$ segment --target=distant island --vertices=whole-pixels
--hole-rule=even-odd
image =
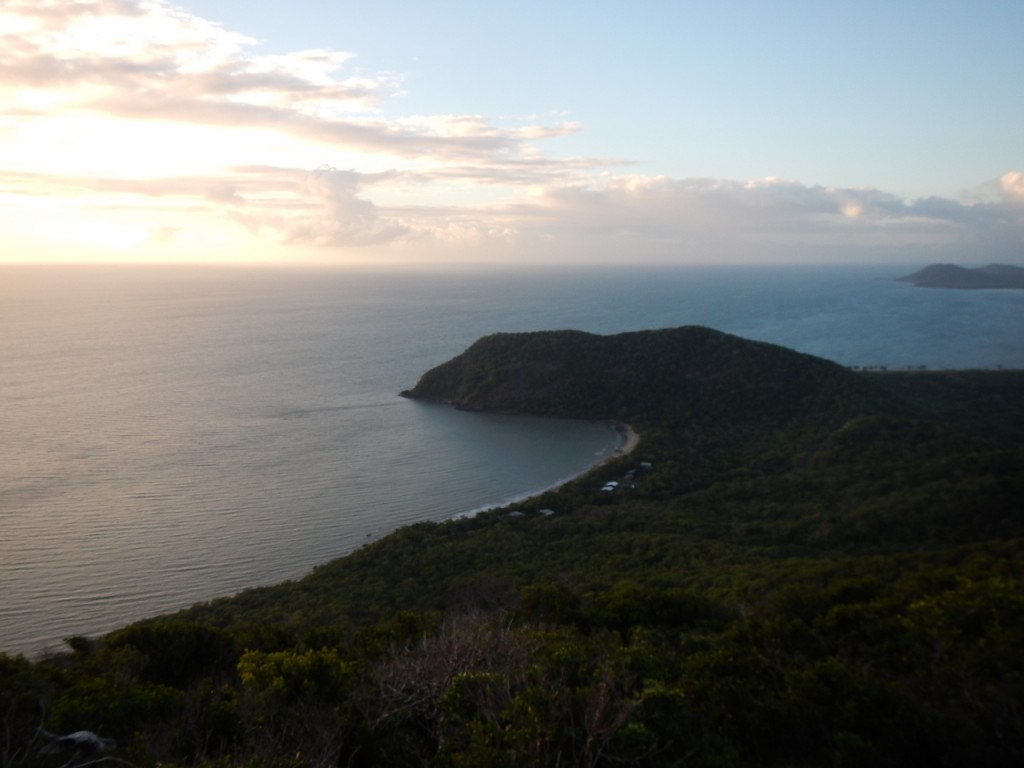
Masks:
[[[975,268],[967,268],[953,264],[932,264],[912,274],[897,279],[904,282],[909,282],[918,287],[977,290],[984,289],[1024,289],[1024,268],[1016,266],[1000,264],[992,264]]]

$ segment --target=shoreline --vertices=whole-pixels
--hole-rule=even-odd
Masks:
[[[585,476],[600,467],[612,461],[630,454],[636,449],[640,442],[640,435],[631,425],[623,422],[611,421],[608,425],[618,434],[619,442],[617,447],[609,453],[580,471],[565,478],[560,479],[550,486],[527,492],[497,503],[479,507],[453,515],[446,519],[455,520],[471,518],[488,511],[495,510],[524,501],[548,492],[557,491],[566,485]]]
[[[612,461],[632,453],[640,443],[640,435],[631,425],[623,422],[611,422],[610,426],[617,434],[619,438],[619,445],[609,454],[580,472],[560,481],[556,484],[524,498],[528,498],[549,491],[556,491],[567,484],[585,476],[594,470]]]
[[[622,440],[622,443],[616,451],[614,456],[622,456],[627,455],[633,452],[639,444],[640,440],[640,436],[633,426],[629,424],[620,422],[615,422],[615,428]]]
[[[532,496],[552,490],[556,491],[565,485],[571,482],[583,477],[592,471],[612,461],[632,453],[640,443],[640,435],[630,424],[615,421],[610,424],[619,437],[619,445],[608,455],[578,473],[558,482],[557,484],[530,495]]]
[[[628,455],[636,449],[641,439],[639,433],[629,424],[612,420],[593,420],[599,422],[604,421],[615,433],[618,441],[616,446],[576,473],[557,480],[552,485],[524,492],[509,499],[479,507],[444,518],[428,518],[403,524],[377,533],[367,533],[364,541],[355,543],[349,550],[313,564],[297,576],[250,584],[229,592],[191,599],[177,606],[146,610],[131,618],[115,619],[113,623],[102,628],[89,628],[72,631],[63,629],[52,637],[34,638],[22,645],[17,643],[7,647],[0,647],[0,654],[22,654],[29,658],[40,659],[48,655],[68,652],[62,637],[78,634],[92,638],[101,638],[122,628],[153,619],[170,616],[203,603],[233,598],[242,592],[252,589],[273,589],[289,581],[300,581],[310,575],[315,569],[337,560],[349,557],[366,545],[385,539],[403,528],[425,521],[441,522],[446,519],[453,521],[471,518],[483,513],[502,509],[552,491],[556,492],[568,484],[615,460]]]

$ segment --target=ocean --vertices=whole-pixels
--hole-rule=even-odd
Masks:
[[[917,288],[892,280],[923,265],[382,271],[165,267],[0,267],[0,652],[34,654],[60,649],[63,637],[101,633],[144,617],[257,586],[301,577],[314,567],[414,521],[440,520],[509,502],[561,482],[616,450],[619,438],[609,424],[466,413],[397,397],[423,374],[489,332],[571,328],[602,333],[697,324],[811,353],[853,367],[1024,368],[1024,291],[954,291]]]

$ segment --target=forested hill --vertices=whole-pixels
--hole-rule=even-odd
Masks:
[[[657,453],[664,447],[683,468],[678,479],[699,484],[737,466],[762,460],[785,433],[787,449],[794,455],[811,450],[821,438],[856,417],[892,409],[894,398],[879,395],[865,378],[834,363],[772,344],[751,341],[704,327],[688,326],[602,336],[576,331],[501,333],[480,339],[455,358],[427,372],[404,396],[448,403],[458,408],[589,419],[615,419],[633,424],[643,435],[646,450]]]
[[[824,766],[983,768],[1024,765],[1024,371],[859,373],[800,353],[691,326],[602,337],[573,331],[491,335],[426,375],[405,395],[468,408],[628,421],[642,434],[639,447],[553,492],[466,519],[408,526],[287,584],[256,589],[123,628],[103,638],[69,638],[70,653],[34,662],[0,655],[0,766],[66,766],[72,757],[48,753],[46,733],[94,731],[119,743],[111,758],[130,765],[251,766],[589,766],[818,768]]]
[[[690,423],[718,419],[738,422],[770,418],[777,421],[830,406],[846,410],[863,407],[867,390],[861,379],[836,364],[778,346],[751,341],[703,327],[691,326],[602,336],[576,331],[501,333],[482,338],[457,357],[426,373],[404,396],[446,402],[467,410],[503,411],[577,418],[616,418],[663,424],[666,419]]]
[[[832,362],[775,345],[752,341],[704,327],[689,326],[602,336],[576,331],[501,333],[480,339],[458,356],[424,374],[414,388],[401,393],[407,397],[447,403],[465,409],[591,419],[614,419],[630,423],[642,433],[645,453],[673,462],[672,488],[698,487],[744,467],[760,465],[767,461],[801,462],[816,454],[832,434],[861,417],[903,412],[900,398],[878,391],[871,379]]]

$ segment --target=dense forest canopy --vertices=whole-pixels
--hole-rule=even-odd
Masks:
[[[106,756],[137,765],[726,766],[1006,766],[1024,763],[1024,371],[866,372],[704,328],[690,327],[604,336],[569,331],[491,335],[422,377],[405,395],[466,408],[629,422],[642,435],[639,447],[557,490],[467,519],[409,526],[285,585],[257,589],[129,626],[101,638],[70,637],[66,654],[35,660],[0,655],[0,766],[64,765],[70,756],[53,752],[50,734],[89,730],[118,743]]]

